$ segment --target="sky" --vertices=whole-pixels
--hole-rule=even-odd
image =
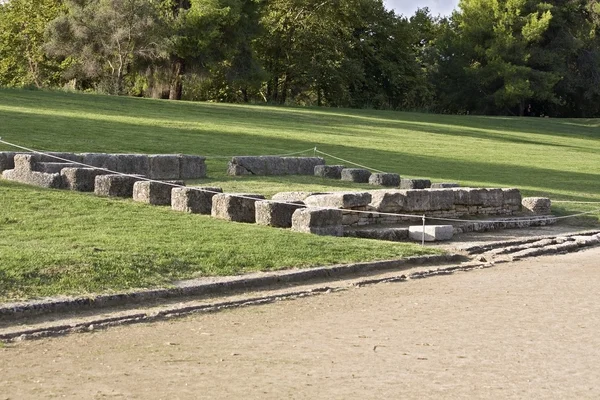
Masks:
[[[456,8],[459,0],[383,0],[388,9],[394,9],[397,14],[401,14],[407,17],[412,16],[417,9],[420,8],[428,7],[433,16],[437,16],[439,14],[446,16],[451,14],[452,10]]]

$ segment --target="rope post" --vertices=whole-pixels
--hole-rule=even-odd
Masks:
[[[425,244],[425,226],[426,218],[424,214],[422,217],[422,246],[426,245]]]
[[[316,157],[317,152],[317,148],[315,145],[314,150],[314,157]]]

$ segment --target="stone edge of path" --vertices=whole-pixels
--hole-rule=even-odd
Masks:
[[[392,260],[354,263],[320,267],[260,273],[229,277],[207,278],[183,281],[172,288],[140,290],[122,293],[37,300],[24,302],[0,304],[0,322],[17,321],[22,318],[53,313],[67,313],[123,306],[143,303],[148,301],[173,299],[196,296],[215,295],[220,296],[244,290],[264,288],[284,284],[296,284],[319,279],[330,279],[355,274],[407,268],[418,265],[442,264],[462,261],[467,258],[463,255],[452,253],[441,255],[431,255]]]

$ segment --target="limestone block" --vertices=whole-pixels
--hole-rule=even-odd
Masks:
[[[286,172],[290,175],[295,175],[300,168],[299,166],[300,164],[299,158],[295,157],[282,157],[282,158]]]
[[[38,162],[66,162],[63,160],[67,160],[77,162],[82,162],[82,156],[79,154],[63,152],[48,152],[43,155],[39,154],[35,154],[36,160]]]
[[[431,191],[425,190],[407,190],[405,196],[405,202],[404,207],[405,211],[416,212],[428,211],[432,209],[431,202]]]
[[[204,157],[193,155],[179,155],[179,165],[180,169],[179,174],[179,179],[185,179],[183,180],[194,179],[200,179],[206,177],[206,166],[205,162],[206,158]]]
[[[264,160],[265,170],[265,175],[274,176],[288,175],[288,170],[283,159],[281,157],[271,156],[263,156],[262,159]]]
[[[95,185],[95,176],[107,174],[107,172],[92,168],[70,167],[72,168],[62,168],[61,173],[65,187],[71,190],[86,192],[93,192]]]
[[[109,174],[107,175],[98,175],[95,179],[95,184],[94,193],[100,196],[123,197],[133,197],[133,189],[135,182],[139,180],[139,177]]]
[[[257,194],[240,193],[234,194],[224,193],[215,195],[212,199],[212,204],[211,215],[216,218],[232,221],[254,223],[255,221],[255,203],[259,200],[265,200],[264,196]]]
[[[458,205],[475,206],[479,206],[483,205],[483,200],[482,195],[485,191],[485,189],[475,188],[461,188],[457,189],[454,189],[454,203]]]
[[[149,172],[148,176],[152,179],[163,180],[179,179],[180,175],[180,159],[179,155],[169,154],[161,154],[157,155],[149,155],[148,158]]]
[[[17,171],[33,171],[37,162],[37,161],[33,154],[27,153],[23,153],[21,154],[16,154],[13,159],[14,165],[14,169]]]
[[[149,158],[147,155],[139,154],[116,154],[117,160],[117,171],[122,173],[129,174],[133,174],[137,175],[148,176],[150,172]]]
[[[530,213],[538,215],[546,215],[551,214],[551,201],[549,198],[539,197],[530,197],[528,198],[523,198],[522,201],[523,210]]]
[[[349,181],[357,183],[368,183],[371,175],[370,171],[364,169],[352,168],[344,168],[341,173],[341,180],[345,181]]]
[[[457,183],[444,182],[442,183],[433,183],[431,184],[431,188],[437,188],[435,189],[446,188],[456,188],[461,186]]]
[[[398,174],[388,173],[373,173],[369,179],[369,184],[378,186],[395,187],[399,187],[401,179]]]
[[[289,228],[292,224],[292,214],[299,208],[303,208],[304,204],[301,202],[289,203],[265,201],[257,201],[255,204],[255,213],[256,224],[263,225],[284,228]]]
[[[418,178],[420,179],[401,179],[400,186],[401,189],[423,189],[430,188],[431,186],[431,181],[428,179],[424,179]]]
[[[522,198],[521,194],[519,189],[513,188],[508,188],[506,189],[502,189],[503,193],[503,202],[505,205],[512,206],[521,206]]]
[[[212,208],[212,200],[216,193],[222,193],[222,189],[218,187],[194,187],[190,188],[173,188],[171,194],[171,206],[173,210],[191,213],[205,214],[210,215]]]
[[[379,190],[371,192],[372,198],[370,205],[372,208],[379,212],[392,213],[400,213],[405,210],[406,196],[406,190]]]
[[[312,208],[304,208],[294,211],[292,218],[292,230],[298,232],[311,233],[319,235],[338,236],[343,236],[342,217],[342,210],[338,209]]]
[[[266,175],[266,167],[264,158],[259,157],[247,156],[236,156],[238,157],[233,157],[230,163],[229,173],[234,172],[239,175],[244,175],[248,174],[253,175]]]
[[[348,230],[344,232],[344,236],[378,240],[391,241],[398,242],[407,240],[409,237],[409,228],[379,227],[381,228],[363,228],[352,230]]]
[[[341,172],[345,167],[341,165],[330,165],[332,166],[324,165],[317,165],[314,169],[314,175],[325,178],[336,179],[341,179]]]
[[[15,167],[14,162],[15,152],[0,152],[0,172],[7,170],[14,169]]]
[[[228,164],[227,174],[232,176],[236,176],[251,175],[251,172],[245,168],[241,166],[230,161]]]
[[[370,193],[366,192],[336,192],[328,194],[308,196],[304,201],[306,205],[313,207],[336,208],[349,209],[367,206],[371,201],[372,197]]]
[[[454,233],[454,229],[452,225],[425,225],[425,228],[421,225],[414,226],[409,226],[409,239],[421,242],[423,239],[427,242],[450,240],[452,239]]]
[[[296,174],[301,175],[313,175],[317,165],[325,165],[325,159],[318,157],[300,157],[299,160],[298,170],[297,170]]]
[[[276,194],[272,196],[272,200],[279,201],[287,202],[291,202],[304,201],[307,197],[315,195],[325,194],[327,193],[315,192],[305,192],[299,191],[297,192],[281,192]]]
[[[134,183],[133,192],[133,201],[141,202],[153,205],[171,205],[171,192],[175,184],[180,186],[184,185],[183,181],[168,181],[164,182],[148,181],[138,181]]]
[[[114,154],[96,153],[82,153],[82,162],[87,165],[104,169],[115,172],[117,172],[118,157]]]
[[[65,162],[39,162],[35,164],[34,169],[37,171],[47,173],[60,173],[63,168],[75,168],[79,166],[78,164],[69,163]]]
[[[15,172],[17,172],[13,169],[8,169],[10,170],[6,170],[2,171],[2,178],[8,180],[16,180],[15,177]]]
[[[502,189],[495,188],[490,188],[482,191],[481,194],[481,200],[484,207],[502,207],[504,203],[504,197]]]

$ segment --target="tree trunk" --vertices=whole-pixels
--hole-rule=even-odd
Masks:
[[[185,61],[180,58],[176,58],[172,65],[172,76],[169,91],[169,100],[181,100],[182,96],[182,76],[185,71]]]

